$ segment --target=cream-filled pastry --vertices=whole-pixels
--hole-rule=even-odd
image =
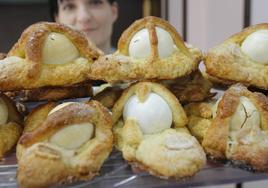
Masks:
[[[26,119],[25,124],[26,128],[21,138],[17,147],[18,169],[18,182],[21,187],[49,187],[61,184],[69,183],[80,180],[89,180],[97,175],[102,165],[109,155],[112,150],[113,141],[112,130],[112,119],[109,111],[96,101],[91,101],[86,103],[64,103],[57,106],[53,103],[49,103],[34,109],[30,115]]]
[[[118,45],[118,50],[113,54],[106,55],[101,57],[96,61],[92,65],[91,73],[88,75],[93,79],[104,80],[111,83],[116,82],[154,79],[161,80],[172,79],[184,76],[189,74],[198,68],[198,64],[202,59],[202,54],[200,50],[196,48],[186,46],[174,27],[166,21],[156,17],[149,16],[136,21],[128,29],[124,31],[119,40]]]
[[[268,141],[268,99],[262,93],[252,93],[244,86],[238,84],[231,87],[226,91],[221,99],[220,98],[216,104],[202,103],[204,104],[192,104],[185,107],[189,118],[189,122],[190,130],[196,135],[200,135],[204,138],[200,139],[207,154],[217,159],[228,159],[240,164],[249,166],[254,169],[264,171],[268,170],[268,149],[267,145]]]
[[[81,83],[89,80],[88,75],[90,71],[91,65],[99,56],[103,54],[96,46],[89,41],[87,39],[83,34],[64,25],[56,23],[43,22],[39,22],[28,27],[22,34],[18,41],[8,53],[6,58],[0,61],[0,91],[7,91],[27,89],[34,89],[44,87],[63,87]]]
[[[5,95],[1,93],[0,94],[0,160],[3,158],[6,153],[12,149],[17,142],[21,134],[23,126],[23,120],[22,116],[18,111],[16,106],[12,100],[10,99]]]
[[[176,97],[168,90],[160,84],[149,82],[140,82],[131,86],[125,90],[119,99],[115,104],[112,110],[113,116],[115,143],[116,147],[121,151],[124,158],[133,165],[154,175],[164,178],[174,177],[179,178],[191,176],[203,167],[206,161],[205,154],[198,142],[193,136],[191,136],[185,126],[187,122],[187,118],[183,109]]]
[[[229,85],[235,83],[242,83],[247,86],[251,86],[263,89],[268,89],[268,80],[267,76],[268,68],[268,55],[266,52],[268,49],[268,23],[264,23],[253,26],[251,26],[232,36],[221,44],[210,49],[207,54],[205,58],[206,73],[207,77],[211,79],[211,81]]]

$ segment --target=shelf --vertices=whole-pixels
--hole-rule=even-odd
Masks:
[[[194,176],[192,177],[181,180],[173,180],[175,179],[166,180],[160,179],[156,177],[152,176],[147,173],[140,173],[134,174],[130,166],[122,158],[120,152],[114,151],[110,156],[103,166],[101,170],[100,176],[95,177],[92,181],[84,182],[80,182],[63,187],[81,188],[90,186],[92,188],[103,187],[174,187],[172,186],[181,187],[213,185],[236,183],[234,184],[241,183],[249,181],[254,181],[268,179],[268,173],[253,172],[239,168],[233,167],[228,164],[224,164],[220,162],[213,162],[209,161],[205,167]],[[17,187],[16,178],[16,173],[17,167],[15,153],[11,153],[4,161],[0,162],[0,187],[6,187],[10,188]]]

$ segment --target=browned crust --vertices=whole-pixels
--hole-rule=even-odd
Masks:
[[[202,76],[202,75],[199,70],[198,70],[184,77],[178,78],[174,80],[161,81],[163,82],[161,83],[166,86],[179,100],[182,104],[193,102],[197,102],[205,100],[213,97],[217,93],[211,93],[210,91],[212,87],[212,83]]]
[[[61,87],[44,87],[36,89],[29,90],[25,90],[13,92],[8,92],[9,94],[13,94],[13,96],[19,98],[17,99],[23,102],[48,100],[49,101],[56,101],[66,99],[75,98],[88,97],[92,96],[93,90],[92,92],[92,87],[90,83],[86,84],[79,84],[71,86]]]
[[[6,60],[6,62],[0,64],[0,90],[5,91],[36,88],[46,86],[57,86],[70,85],[88,80],[87,74],[93,61],[99,57],[103,53],[88,41],[85,36],[81,33],[61,24],[45,22],[39,22],[28,27],[22,34],[18,41],[8,53],[8,57],[13,56],[21,58],[19,61]],[[87,59],[87,63],[72,62],[65,65],[48,65],[42,64],[42,48],[45,38],[51,32],[57,32],[66,35],[75,45],[80,53],[80,56]],[[69,71],[74,70],[76,71]]]
[[[104,106],[110,109],[111,108],[112,108],[117,100],[118,100],[122,93],[124,89],[120,87],[114,86],[112,87],[108,87],[103,90],[103,91],[92,97],[93,100],[97,100],[98,101]]]
[[[255,62],[243,53],[240,48],[241,44],[248,35],[258,30],[263,29],[268,29],[268,23],[264,23],[253,26],[247,28],[236,34],[232,36],[221,44],[213,48],[206,54],[205,59],[206,71],[208,75],[212,77],[211,81],[227,84],[240,82],[248,86],[253,86],[264,89],[268,90],[268,80],[267,76],[268,70],[268,66],[266,65]]]
[[[124,81],[143,80],[162,79],[172,79],[190,74],[190,73],[198,68],[198,64],[202,58],[202,52],[196,48],[191,47],[187,48],[179,35],[173,27],[167,22],[159,18],[150,16],[151,17],[146,17],[133,23],[121,36],[118,43],[118,51],[113,54],[100,57],[92,66],[91,72],[89,75],[90,78],[104,80],[110,83]],[[137,59],[129,56],[128,51],[129,43],[135,33],[141,29],[146,27],[149,31],[149,35],[152,48],[152,54],[147,58],[141,59]],[[159,58],[157,47],[158,43],[155,28],[156,25],[168,31],[171,35],[178,49],[174,50],[173,54],[165,58]]]
[[[186,124],[188,120],[186,115],[180,103],[176,97],[167,89],[162,85],[157,83],[149,82],[139,82],[135,84],[134,84],[128,88],[123,92],[121,96],[118,100],[114,105],[112,110],[113,114],[113,123],[116,124],[122,115],[124,107],[124,106],[127,101],[131,96],[136,94],[140,99],[144,100],[149,92],[154,92],[164,98],[172,110],[174,127],[184,127]]]

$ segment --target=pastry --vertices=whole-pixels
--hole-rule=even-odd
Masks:
[[[21,116],[12,100],[11,100],[6,96],[5,95],[0,93],[0,159],[2,159],[5,153],[11,150],[17,142],[21,134],[23,127],[23,117]]]
[[[267,77],[268,69],[268,56],[266,52],[268,48],[268,24],[260,24],[253,26],[251,26],[236,34],[231,37],[225,41],[221,44],[209,50],[205,58],[206,72],[213,82],[217,82],[229,84],[238,82],[248,86],[252,86],[264,89],[268,89],[268,75]]]
[[[89,76],[93,79],[100,79],[111,83],[115,82],[143,80],[162,79],[172,79],[190,74],[193,71],[197,69],[199,61],[202,59],[201,51],[196,48],[186,46],[181,38],[174,28],[165,20],[155,17],[149,16],[136,21],[126,30],[124,31],[119,40],[118,45],[118,50],[113,54],[102,56],[96,61],[93,63],[90,75]]]
[[[131,86],[126,90],[115,104],[112,110],[114,127],[115,145],[122,153],[125,160],[126,160],[134,166],[145,170],[154,175],[164,178],[181,178],[191,176],[203,167],[206,162],[206,157],[202,148],[194,137],[190,134],[185,126],[187,122],[187,117],[182,107],[176,97],[168,90],[160,84],[149,82],[141,82]]]
[[[18,41],[8,53],[6,58],[0,61],[0,90],[5,91],[40,88],[40,87],[51,86],[67,86],[79,83],[88,80],[88,73],[93,62],[96,59],[103,53],[87,40],[83,34],[68,27],[57,23],[41,22],[29,27],[24,31]]]
[[[202,138],[202,145],[206,152],[209,155],[216,159],[227,159],[235,162],[235,164],[240,164],[244,166],[249,166],[256,170],[268,170],[268,150],[267,146],[268,138],[268,98],[261,93],[255,92],[250,92],[245,86],[237,84],[228,89],[220,99],[214,104],[192,104],[192,106],[188,106],[186,111],[193,116],[189,117],[192,129],[190,129]],[[193,125],[194,120],[197,122]]]
[[[56,101],[66,99],[75,98],[88,97],[92,96],[92,87],[90,83],[85,83],[87,84],[77,84],[69,86],[61,87],[45,87],[29,90],[25,90],[9,92],[6,92],[7,94],[8,95],[19,100],[20,101],[24,102],[35,101],[41,101],[45,100],[50,101]]]
[[[205,100],[213,97],[217,93],[211,93],[210,91],[212,87],[212,83],[210,81],[203,77],[199,70],[197,70],[189,75],[179,78],[172,80],[166,80],[159,82],[161,83],[171,91],[179,100],[182,104],[188,103],[191,102],[196,102]]]
[[[100,168],[111,152],[113,143],[112,126],[112,119],[109,111],[96,101],[92,101],[85,103],[80,103],[74,102],[64,103],[57,106],[53,103],[49,103],[33,110],[26,120],[25,125],[25,129],[17,147],[18,169],[18,184],[22,187],[49,187],[61,184],[69,183],[80,180],[90,180],[99,173]]]

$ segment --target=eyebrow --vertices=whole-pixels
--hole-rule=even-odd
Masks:
[[[58,0],[58,3],[71,2],[75,1],[73,0]]]

